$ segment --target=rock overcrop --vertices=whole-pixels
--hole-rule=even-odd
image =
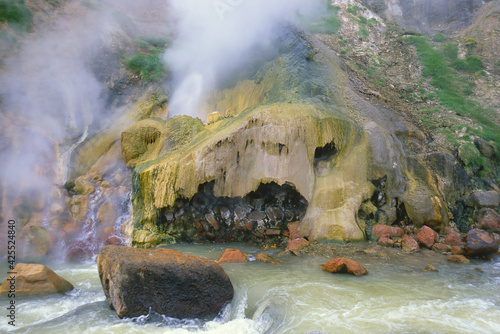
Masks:
[[[187,318],[217,315],[232,299],[234,294],[234,289],[229,278],[220,265],[213,261],[201,257],[183,254],[173,250],[163,249],[149,250],[110,245],[103,247],[99,253],[97,261],[99,276],[110,308],[115,310],[119,318],[134,317],[154,312],[170,317]]]

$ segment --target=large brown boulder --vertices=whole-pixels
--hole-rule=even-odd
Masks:
[[[233,299],[234,290],[229,278],[220,265],[213,261],[198,256],[186,255],[176,251],[164,249],[149,250],[120,246],[109,245],[102,248],[98,256],[97,262],[99,275],[108,303],[120,318],[127,317],[135,317],[148,314],[150,310],[169,317],[183,318],[188,317],[213,316],[220,312],[223,307]]]
[[[359,276],[365,275],[369,272],[363,266],[355,261],[345,258],[340,257],[333,259],[328,262],[324,265],[323,270],[333,273],[347,273],[352,275]]]
[[[480,229],[475,228],[469,231],[466,236],[466,241],[465,248],[467,256],[476,257],[488,256],[497,252],[499,247],[493,238],[486,232]]]
[[[423,226],[416,236],[416,238],[421,245],[427,248],[431,249],[434,244],[438,241],[439,237],[437,233],[434,230],[427,226]]]
[[[7,278],[0,287],[0,295],[3,296],[8,295],[15,280],[15,296],[26,295],[45,295],[57,293],[64,293],[73,290],[73,285],[63,278],[59,276],[49,268],[40,264],[33,264],[17,263],[12,272],[17,273],[8,276]]]

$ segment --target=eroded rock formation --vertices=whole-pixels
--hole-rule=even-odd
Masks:
[[[196,197],[204,197],[204,185],[211,184],[214,198],[241,200],[268,184],[292,188],[307,204],[303,217],[299,216],[299,234],[311,239],[360,240],[366,237],[367,226],[376,222],[391,224],[397,222],[411,223],[418,227],[424,224],[438,229],[449,223],[450,215],[444,196],[442,178],[427,167],[426,158],[413,153],[425,137],[411,122],[399,119],[391,110],[379,109],[363,100],[353,92],[342,64],[334,54],[311,36],[295,28],[286,27],[276,48],[276,58],[267,62],[248,79],[238,82],[234,87],[214,93],[206,108],[207,115],[213,110],[234,109],[234,117],[221,118],[202,129],[198,120],[188,121],[187,116],[150,120],[129,129],[122,134],[122,153],[127,163],[135,167],[133,179],[134,230],[133,241],[138,246],[153,246],[160,243],[194,238],[197,229],[209,239],[222,229],[227,240],[233,240],[235,222],[245,227],[247,220],[254,221],[252,229],[257,228],[259,220],[247,216],[237,218],[236,205],[224,212],[220,205],[208,207],[209,213],[192,210]],[[270,208],[246,201],[249,212],[265,211]],[[275,206],[280,215],[290,209],[276,199]],[[127,139],[130,133],[143,133],[139,143]],[[272,228],[268,212],[261,217],[266,229]],[[165,129],[184,128],[176,134]],[[281,232],[266,237],[281,238]],[[281,231],[287,227],[283,224],[277,228]]]

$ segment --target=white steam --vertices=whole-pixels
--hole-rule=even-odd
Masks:
[[[257,56],[255,50],[264,50],[274,42],[278,36],[280,25],[286,22],[294,22],[299,16],[303,18],[315,14],[326,5],[325,1],[305,0],[223,0],[217,1],[201,0],[172,0],[172,10],[178,21],[177,34],[172,46],[166,51],[165,60],[173,73],[174,89],[169,105],[169,116],[184,114],[192,116],[200,116],[200,108],[209,92],[215,88],[223,79]]]

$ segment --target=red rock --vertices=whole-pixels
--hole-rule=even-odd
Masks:
[[[369,272],[363,266],[355,261],[345,258],[340,257],[333,259],[328,262],[324,265],[323,270],[333,273],[347,273],[352,275],[359,276],[365,275]]]
[[[394,227],[386,225],[380,224],[375,224],[372,229],[372,235],[375,237],[380,238],[383,234],[388,234],[392,237],[398,236],[399,237],[404,235],[402,234],[404,234],[402,229],[398,227]]]
[[[271,256],[263,253],[259,253],[256,257],[256,260],[266,263],[275,264],[281,264],[282,262]]]
[[[294,239],[290,239],[287,246],[286,251],[294,253],[296,255],[298,255],[299,252],[310,244],[305,238],[298,238]]]
[[[448,244],[452,246],[463,246],[464,244],[463,239],[460,233],[457,232],[453,230],[447,234],[445,238],[444,243]]]
[[[204,226],[202,222],[197,221],[195,222],[194,222],[193,226],[196,230],[201,231],[204,229]]]
[[[387,247],[392,247],[394,246],[394,242],[389,234],[384,234],[379,238],[378,243],[379,245]]]
[[[466,241],[465,248],[467,256],[477,257],[481,257],[490,255],[494,254],[499,250],[499,246],[491,236],[486,232],[480,229],[473,229],[468,232],[466,236]]]
[[[451,249],[451,253],[454,255],[464,255],[465,253],[465,248],[464,250],[463,246],[453,246]]]
[[[479,224],[478,224],[481,229],[485,229],[497,232],[500,232],[500,215],[497,213],[492,209],[488,208],[481,210],[480,215]]]
[[[93,254],[89,247],[89,245],[84,243],[85,242],[77,242],[71,246],[70,247],[66,253],[66,260],[70,261],[71,262],[79,262],[87,260],[91,258]]]
[[[220,264],[229,263],[238,263],[249,262],[248,258],[245,255],[241,250],[228,248],[224,252],[216,262]]]
[[[402,249],[405,251],[413,253],[413,252],[417,252],[421,249],[420,248],[417,241],[413,237],[406,235],[404,235],[402,241]]]
[[[448,245],[440,243],[436,243],[432,246],[432,250],[442,253],[447,253],[451,251],[452,249],[452,247]]]
[[[300,235],[298,229],[298,222],[291,222],[293,223],[288,223],[287,225],[289,233],[289,239],[291,240],[295,239],[300,238]]]
[[[450,255],[447,257],[447,261],[451,262],[462,263],[470,263],[470,259],[469,261],[465,256],[461,255]]]
[[[427,226],[422,226],[421,230],[420,230],[416,236],[416,238],[421,245],[427,248],[431,249],[434,244],[438,241],[439,237],[437,233],[429,227]]]
[[[212,213],[208,213],[210,214],[206,214],[205,217],[209,224],[213,227],[215,231],[217,231],[221,228],[220,227],[218,222]]]

